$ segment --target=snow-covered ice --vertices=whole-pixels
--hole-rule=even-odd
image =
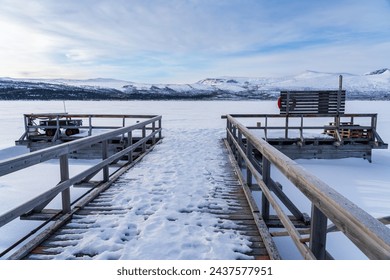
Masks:
[[[218,221],[216,217],[200,215],[197,211],[190,212],[206,202],[210,190],[220,183],[218,179],[222,172],[221,163],[225,161],[220,141],[225,135],[225,120],[221,120],[220,116],[229,113],[278,113],[276,103],[269,101],[161,101],[96,102],[66,101],[67,109],[71,113],[162,114],[163,118],[163,129],[164,140],[135,167],[123,176],[116,185],[119,194],[113,200],[122,205],[126,203],[132,208],[123,221],[109,219],[108,217],[90,217],[91,221],[104,228],[104,232],[96,230],[95,235],[85,235],[80,245],[64,252],[60,257],[69,258],[80,250],[92,250],[91,254],[103,259],[233,259],[248,249],[248,241],[232,232],[214,234],[215,226]],[[390,212],[390,192],[388,188],[390,184],[390,152],[386,150],[373,150],[373,163],[360,159],[324,160],[297,160],[306,168],[366,211],[376,217],[388,216]],[[43,102],[8,101],[0,103],[0,127],[3,131],[0,140],[0,155],[1,159],[25,152],[21,147],[10,148],[24,130],[22,114],[47,112],[49,107],[55,113],[63,110],[62,102],[49,101]],[[30,170],[26,170],[24,175],[8,179],[9,174],[0,180],[1,197],[0,208],[3,213],[13,207],[14,203],[27,199],[58,182],[58,171],[55,162],[49,162]],[[390,117],[389,102],[347,102],[346,113],[379,113],[378,131],[386,143],[390,138]],[[365,259],[352,246],[343,242],[341,247],[339,234],[329,234],[329,248],[335,259]],[[8,242],[29,229],[36,222],[23,222],[23,225],[17,221],[0,229],[0,249],[5,248]],[[305,199],[290,187],[287,179],[280,175],[279,180],[288,194],[309,214],[311,208]],[[289,246],[289,242],[281,238],[276,241],[281,247],[284,258],[297,258]],[[47,174],[52,174],[43,180],[37,176],[33,176],[41,168],[45,168]],[[73,173],[87,166],[89,161],[81,161],[71,169]],[[216,201],[223,208],[223,201]]]

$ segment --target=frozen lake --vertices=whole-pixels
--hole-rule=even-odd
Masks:
[[[196,143],[198,134],[203,140],[208,138],[213,151],[219,146],[212,146],[225,136],[225,120],[221,120],[221,115],[242,113],[251,114],[279,113],[276,102],[272,101],[120,101],[65,101],[66,109],[68,113],[125,114],[155,114],[162,115],[163,134],[166,138],[166,142],[173,146],[175,145],[175,135],[180,132],[188,136],[187,140]],[[390,216],[390,154],[389,150],[373,150],[372,163],[362,159],[314,160],[297,160],[303,166],[360,207],[375,217]],[[24,133],[23,113],[34,113],[64,112],[64,105],[62,101],[0,101],[0,159],[13,156],[24,150],[14,148],[14,142]],[[346,107],[346,113],[378,113],[378,132],[387,144],[390,140],[390,101],[385,101],[348,101]],[[34,188],[25,189],[22,181],[30,178],[12,178],[12,185],[0,182],[2,193],[0,200],[0,210],[5,211],[12,206],[12,201],[30,197],[38,190]],[[355,251],[352,244],[345,242],[340,248],[340,234],[329,234],[328,245],[332,255],[337,259],[364,259],[365,257]],[[289,184],[286,179],[281,176],[279,181],[284,186],[284,190],[291,196],[293,200],[303,208],[305,212],[310,213],[310,206],[301,195],[289,189]],[[297,258],[294,251],[287,250],[282,254],[286,258]],[[188,145],[188,154],[196,153],[197,149],[203,148],[195,145]],[[49,164],[47,174],[55,174],[56,181],[58,171]],[[210,165],[203,157],[199,157],[196,165]],[[287,247],[288,241],[281,238],[276,242],[281,246]],[[185,167],[190,174],[192,165],[185,164]],[[172,187],[173,181],[167,180],[168,187]],[[165,149],[169,153],[175,153],[174,149]],[[186,149],[186,145],[181,145],[181,149]],[[158,169],[154,168],[152,172],[157,173]],[[197,157],[193,157],[192,161],[197,161]],[[84,168],[82,162],[79,167]],[[163,174],[156,174],[157,178]],[[5,234],[12,235],[12,231]],[[192,187],[197,187],[195,182]]]

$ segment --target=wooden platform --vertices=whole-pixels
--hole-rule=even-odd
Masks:
[[[215,187],[205,200],[204,207],[199,207],[191,212],[207,213],[217,217],[219,222],[215,227],[215,234],[226,232],[232,232],[251,242],[250,251],[246,251],[238,250],[239,259],[246,259],[250,258],[266,260],[271,258],[261,234],[259,231],[266,232],[258,227],[260,217],[257,211],[254,212],[247,200],[244,190],[237,175],[232,166],[227,153],[226,154],[226,162],[222,165],[226,172],[222,179],[224,183],[224,187]],[[24,259],[53,259],[58,258],[63,259],[58,255],[64,252],[68,246],[75,246],[81,242],[84,234],[90,230],[99,231],[99,225],[93,223],[93,217],[100,216],[114,216],[118,219],[124,219],[129,211],[137,211],[130,206],[116,205],[113,202],[118,191],[115,182],[111,187],[102,193],[84,207],[75,212],[72,219],[43,242],[37,246]],[[75,255],[66,257],[70,259],[94,259],[96,256],[88,254],[86,249]],[[227,202],[228,209],[222,209],[212,202],[221,199]],[[91,217],[91,222],[85,223],[87,217]],[[272,257],[279,256],[275,252]],[[122,241],[126,243],[126,238]],[[271,239],[267,229],[266,231]]]

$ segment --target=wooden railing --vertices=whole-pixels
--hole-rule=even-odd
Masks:
[[[269,134],[275,131],[282,131],[285,139],[293,139],[295,138],[304,141],[305,137],[304,132],[314,132],[318,131],[323,132],[330,131],[334,131],[334,137],[336,141],[342,142],[346,139],[343,136],[343,131],[358,129],[362,131],[370,131],[369,135],[363,139],[356,137],[347,139],[354,142],[365,140],[374,146],[386,145],[377,133],[377,114],[341,114],[337,115],[329,114],[305,114],[293,115],[271,114],[235,114],[231,117],[245,119],[256,119],[258,125],[247,125],[249,129],[263,130],[265,140],[274,138],[276,138]],[[316,120],[327,120],[329,123],[319,125],[307,124]],[[356,121],[363,121],[366,125],[357,125]]]
[[[27,213],[43,213],[46,206],[58,195],[62,195],[62,213],[66,213],[71,212],[70,187],[76,184],[82,183],[86,183],[102,170],[103,174],[103,182],[108,181],[111,175],[109,165],[122,159],[125,155],[130,164],[133,160],[133,154],[136,149],[140,149],[144,153],[148,143],[154,144],[162,137],[161,116],[149,116],[149,119],[132,125],[116,129],[97,135],[83,138],[19,156],[11,159],[0,161],[0,177],[13,173],[31,166],[45,162],[52,159],[59,159],[60,177],[60,183],[49,190],[7,212],[0,215],[0,227]],[[68,160],[70,153],[80,150],[96,143],[101,143],[102,150],[101,155],[102,160],[97,164],[78,174],[71,177],[69,175],[69,164]],[[108,140],[118,137],[125,137],[124,142],[126,147],[112,155],[108,156]],[[133,141],[133,133],[140,130],[142,137],[137,139],[137,141]],[[45,174],[37,174],[37,177],[45,178]]]
[[[260,208],[263,219],[267,221],[270,216],[270,208],[271,206],[299,251],[305,259],[325,259],[332,258],[326,249],[327,225],[328,218],[342,232],[370,259],[390,259],[390,229],[337,192],[325,183],[308,172],[294,161],[279,151],[264,140],[254,135],[250,130],[231,115],[227,115],[227,140],[241,170],[246,170],[246,184],[251,188],[256,187],[260,189],[262,196]],[[280,184],[275,181],[271,169],[272,165],[289,179],[296,188],[308,198],[311,203],[311,211],[309,237],[305,237],[294,225],[290,217],[286,212],[287,208],[297,219],[305,219],[305,215],[295,206],[283,192]],[[256,184],[252,183],[255,178]]]
[[[37,134],[42,136],[41,132],[46,129],[51,129],[56,132],[50,139],[45,139],[54,142],[60,138],[65,137],[66,139],[66,135],[60,133],[62,129],[69,129],[76,128],[80,130],[86,130],[88,136],[93,135],[93,131],[99,130],[112,129],[128,126],[128,121],[138,122],[155,117],[155,115],[141,115],[97,114],[79,114],[57,113],[44,114],[24,114],[24,124],[25,130],[24,132],[17,142],[21,144],[25,141],[31,140],[37,137]],[[77,126],[64,124],[60,122],[64,120],[75,120],[79,121]],[[41,125],[40,121],[45,120],[52,125]],[[109,119],[110,125],[101,123]],[[117,122],[115,126],[111,124],[115,119]],[[159,125],[161,128],[161,119]]]

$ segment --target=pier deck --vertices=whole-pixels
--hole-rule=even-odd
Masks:
[[[75,212],[71,220],[65,224],[30,252],[24,259],[103,259],[108,252],[91,251],[91,246],[88,240],[94,240],[102,246],[115,236],[121,236],[121,241],[116,243],[115,251],[110,245],[106,245],[108,251],[113,250],[112,255],[116,258],[137,258],[136,250],[150,250],[142,254],[152,258],[161,259],[162,254],[154,251],[152,244],[160,243],[160,247],[165,247],[164,242],[170,243],[171,239],[165,240],[161,236],[169,236],[176,228],[176,224],[186,220],[186,216],[198,215],[196,222],[191,218],[187,218],[187,225],[184,224],[180,231],[184,232],[193,227],[206,227],[217,236],[229,236],[233,239],[242,239],[242,247],[235,248],[236,259],[271,259],[269,254],[262,238],[241,184],[227,156],[225,157],[226,162],[220,164],[225,173],[218,177],[220,186],[211,189],[206,197],[201,201],[196,202],[197,206],[180,209],[176,216],[170,211],[163,212],[157,206],[142,210],[132,203],[122,203],[121,197],[127,197],[129,189],[134,185],[134,180],[129,174],[125,174],[93,200]],[[204,254],[202,246],[198,250],[194,244],[192,249],[189,249],[192,240],[189,236],[187,241],[179,246],[183,247],[182,253],[177,253],[177,258],[182,258],[185,254],[200,259],[205,258],[209,259],[220,258],[212,253]],[[142,228],[148,228],[157,214],[162,221],[168,221],[166,225],[160,227],[159,234],[155,236],[156,240],[150,237],[145,244],[142,240],[149,234]],[[167,199],[162,188],[148,192],[151,200]],[[109,240],[100,240],[103,232],[110,232]],[[208,226],[210,220],[217,223]],[[274,250],[273,257],[278,256]],[[145,165],[149,159],[144,159]],[[201,176],[208,176],[203,174],[197,174]],[[113,226],[116,222],[119,226]],[[208,240],[202,240],[205,244]],[[129,248],[131,243],[133,248]]]

